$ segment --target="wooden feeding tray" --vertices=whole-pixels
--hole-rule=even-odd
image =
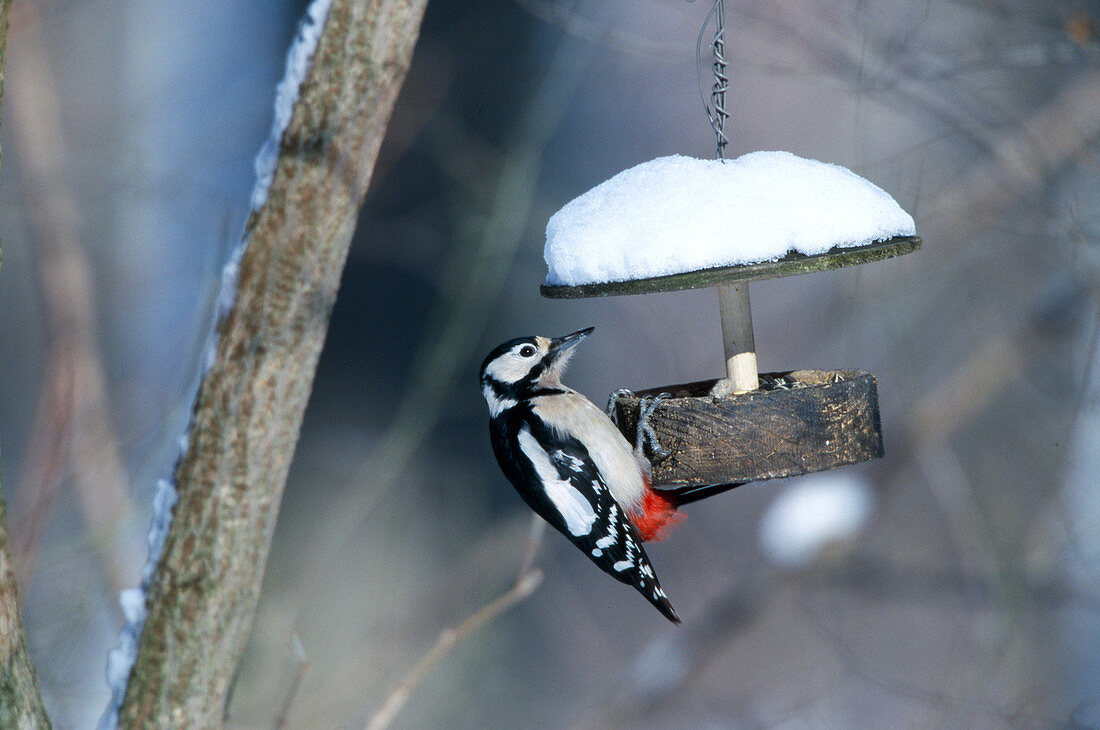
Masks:
[[[620,430],[633,444],[636,433],[641,396],[670,393],[653,411],[649,422],[662,448],[671,453],[653,460],[654,483],[661,485],[687,485],[750,481],[800,475],[882,457],[883,447],[875,377],[861,370],[802,370],[761,375],[757,373],[748,288],[750,280],[803,274],[878,261],[912,252],[922,245],[917,236],[900,236],[864,245],[834,249],[819,255],[791,254],[776,261],[709,269],[635,280],[573,286],[541,286],[541,294],[555,299],[650,293],[707,287],[718,288],[727,374],[723,379],[645,389],[632,395],[617,395],[613,404]]]
[[[670,454],[653,462],[654,483],[672,486],[734,482],[796,476],[882,457],[883,448],[875,377],[868,372],[855,370],[828,371],[806,370],[761,375],[762,387],[749,393],[722,398],[708,397],[715,380],[643,390],[632,396],[619,396],[614,403],[619,427],[633,444],[637,429],[639,398],[667,391],[672,397],[658,403],[649,420],[661,445]]]

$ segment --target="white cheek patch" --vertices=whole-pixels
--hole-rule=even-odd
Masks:
[[[596,520],[596,514],[592,505],[568,480],[562,479],[547,453],[527,428],[520,429],[518,439],[521,450],[533,465],[551,502],[564,519],[568,530],[572,535],[577,537],[589,534]]]
[[[504,398],[498,397],[491,385],[487,384],[483,386],[483,393],[489,407],[490,415],[494,418],[507,409],[517,405],[517,401],[510,398]]]
[[[539,361],[540,357],[523,358],[515,352],[506,352],[488,365],[485,372],[496,381],[508,384],[517,382],[525,378]]]

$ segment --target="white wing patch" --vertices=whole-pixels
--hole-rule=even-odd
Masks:
[[[519,432],[518,439],[521,450],[533,465],[544,486],[547,496],[566,522],[566,527],[572,535],[577,537],[589,534],[597,517],[594,508],[584,496],[567,480],[561,478],[550,457],[525,425]]]
[[[566,453],[563,451],[559,450],[553,453],[553,459],[557,462],[565,466],[574,472],[579,473],[583,472],[584,468],[584,462],[575,456]]]

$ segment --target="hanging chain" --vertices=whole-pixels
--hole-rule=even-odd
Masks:
[[[700,74],[700,91],[708,119],[716,137],[716,151],[718,160],[724,159],[724,149],[728,142],[728,138],[725,133],[725,122],[729,116],[725,106],[726,95],[729,85],[729,80],[726,74],[727,62],[725,55],[724,18],[725,13],[724,0],[715,0],[714,6],[708,14],[701,29],[697,43],[697,64]],[[702,39],[713,15],[715,24],[715,33],[711,44],[713,56],[712,69],[714,78],[709,101],[703,94],[701,74],[702,61],[701,56]]]

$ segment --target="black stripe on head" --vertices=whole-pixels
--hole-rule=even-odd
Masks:
[[[527,391],[547,367],[545,360],[549,352],[550,339],[542,337],[530,336],[513,339],[498,346],[483,361],[480,371],[480,380],[483,387],[491,386],[498,395],[513,395]]]
[[[527,336],[512,339],[499,345],[490,352],[483,361],[480,370],[480,377],[484,381],[486,377],[486,371],[490,364],[496,359],[520,345],[525,344],[529,344],[538,347],[537,338],[534,336]]]

